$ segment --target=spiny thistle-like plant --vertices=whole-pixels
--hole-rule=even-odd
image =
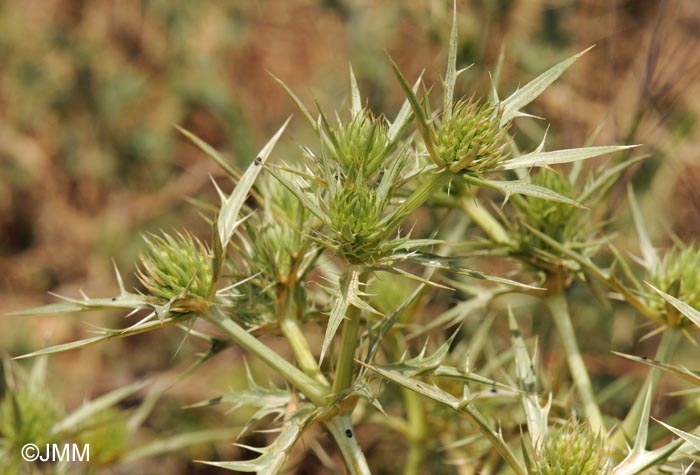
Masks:
[[[588,424],[571,421],[557,429],[550,429],[545,436],[539,452],[535,455],[536,463],[533,472],[537,475],[607,475],[610,471],[610,462],[608,458],[603,435],[594,433]]]
[[[597,278],[642,312],[650,312],[641,283],[624,284],[616,277],[619,267],[632,276],[623,258],[595,235],[602,229],[590,219],[619,174],[637,160],[609,157],[603,170],[583,176],[582,161],[625,150],[630,146],[600,146],[544,151],[544,141],[532,151],[520,154],[512,141],[524,109],[584,53],[564,60],[501,100],[495,90],[490,101],[454,97],[457,78],[457,17],[454,13],[440,111],[432,111],[429,89],[421,81],[410,84],[392,60],[391,67],[407,99],[392,119],[374,113],[364,102],[351,69],[349,112],[337,112],[332,122],[320,105],[315,115],[278,79],[316,135],[317,144],[301,145],[300,160],[269,160],[289,121],[277,131],[243,172],[194,134],[180,130],[226,171],[236,183],[228,193],[218,188],[220,206],[202,209],[212,228],[211,241],[205,244],[189,233],[148,237],[137,275],[146,292],[128,291],[118,272],[119,295],[113,297],[72,299],[19,313],[38,314],[117,309],[147,315],[130,327],[101,329],[96,336],[34,352],[28,356],[49,354],[167,327],[202,340],[210,349],[191,366],[191,371],[235,344],[253,355],[287,385],[260,386],[248,370],[248,387],[211,398],[195,406],[226,404],[253,409],[247,428],[266,425],[270,445],[252,449],[259,454],[249,460],[204,462],[224,469],[268,475],[282,473],[304,431],[317,424],[331,435],[350,475],[371,474],[356,427],[373,420],[373,430],[393,431],[409,449],[404,474],[443,473],[444,452],[472,473],[541,475],[635,475],[662,464],[690,438],[686,435],[648,451],[652,402],[658,386],[658,367],[651,370],[645,388],[622,421],[604,416],[579,346],[566,290],[576,277],[590,285]],[[573,398],[565,381],[549,394],[541,389],[537,360],[531,357],[513,314],[509,313],[511,344],[508,348],[489,336],[496,314],[481,315],[470,342],[458,331],[416,352],[410,340],[434,329],[439,336],[489,305],[494,297],[524,289],[542,296],[550,309],[577,393]],[[693,249],[670,255],[660,268],[663,278],[651,281],[659,296],[700,327],[693,269],[699,253]],[[465,258],[494,254],[519,259],[549,277],[535,287],[481,272]],[[665,363],[678,342],[678,329],[664,326],[658,361]],[[495,189],[506,197],[500,208],[501,222],[490,213],[496,203],[481,204],[480,189]],[[583,421],[554,429],[549,410],[583,414]],[[489,240],[472,254],[455,255],[455,249],[476,249],[464,236],[478,226]],[[436,225],[422,236],[409,218],[417,211],[429,213]],[[292,353],[280,353],[259,336],[263,333],[282,337]],[[447,308],[423,325],[419,318],[434,314],[424,303],[433,300]],[[614,268],[601,269],[595,260],[609,248]],[[316,345],[305,325],[322,327],[323,341]],[[571,172],[530,170],[571,163]],[[101,437],[119,436],[119,429],[107,427]],[[448,299],[436,292],[460,291]],[[604,443],[602,436],[618,426]],[[394,384],[373,384],[375,378]]]

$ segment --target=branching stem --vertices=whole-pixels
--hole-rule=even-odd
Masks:
[[[354,305],[350,305],[346,315],[346,319],[343,324],[340,350],[336,367],[335,377],[333,382],[332,393],[337,394],[349,388],[352,384],[353,376],[355,365],[354,359],[356,350],[359,343],[359,331],[361,320],[361,310]],[[363,287],[367,281],[368,273],[364,272],[359,275],[358,282],[359,287]]]
[[[555,292],[548,295],[545,300],[553,319],[565,351],[570,372],[578,393],[583,403],[585,414],[594,432],[601,432],[605,430],[601,412],[596,401],[588,371],[581,355],[576,336],[571,320],[567,299],[563,292]]]
[[[326,387],[299,369],[261,342],[233,320],[224,314],[217,307],[213,307],[202,316],[221,330],[235,342],[258,357],[293,385],[311,401],[318,406],[325,406],[328,402],[328,391]]]

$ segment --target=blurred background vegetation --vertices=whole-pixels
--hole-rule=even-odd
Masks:
[[[210,178],[224,179],[217,166],[176,132],[173,123],[190,129],[243,167],[286,117],[296,112],[293,104],[268,75],[268,70],[281,78],[309,104],[314,96],[330,109],[347,100],[348,62],[352,64],[363,92],[375,110],[393,116],[403,98],[384,58],[387,50],[410,79],[424,70],[427,84],[437,84],[444,67],[452,3],[445,0],[257,0],[228,2],[213,0],[0,0],[0,298],[5,312],[53,301],[48,291],[76,297],[80,288],[92,296],[116,293],[111,258],[123,272],[128,287],[137,286],[130,270],[142,244],[139,233],[185,227],[206,238],[208,230],[186,198],[215,200]],[[598,143],[643,143],[649,158],[624,177],[636,187],[656,244],[668,244],[672,235],[690,243],[700,233],[700,80],[700,11],[695,0],[475,0],[458,2],[460,28],[459,65],[473,64],[460,83],[461,94],[486,96],[490,90],[489,71],[496,70],[500,53],[505,55],[498,89],[505,94],[560,60],[591,45],[597,45],[529,109],[548,121],[522,120],[518,124],[522,144],[528,148],[539,142],[548,122],[553,126],[547,138],[550,147],[580,147],[599,125]],[[65,408],[138,379],[156,376],[170,382],[192,362],[199,343],[188,341],[180,352],[181,334],[160,332],[52,357],[48,385]],[[177,385],[164,395],[142,431],[176,433],[183,428],[224,427],[241,423],[234,415],[224,420],[211,411],[180,411],[182,405],[204,399],[245,381],[241,354],[231,350],[193,377],[193,383]],[[56,317],[25,319],[0,316],[0,353],[10,356],[89,335],[90,328],[83,322]],[[220,473],[215,469],[190,463],[191,458],[218,458],[232,454],[229,442],[141,463],[139,473]],[[643,347],[623,318],[608,325],[617,350],[631,352]],[[292,121],[291,140],[276,151],[277,160],[296,154],[294,147],[311,135],[302,120]],[[90,322],[121,325],[122,314],[86,316]],[[619,203],[610,202],[611,214],[627,212],[623,197],[626,183],[619,183]],[[392,445],[384,440],[368,457],[380,459]],[[606,339],[597,349],[605,359],[611,343]],[[315,473],[311,454],[307,467],[298,473]],[[620,363],[620,372],[645,370]],[[630,234],[622,248],[636,249]],[[594,322],[583,331],[598,332]],[[630,223],[622,216],[621,230]]]

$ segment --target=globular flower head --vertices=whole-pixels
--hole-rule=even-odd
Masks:
[[[14,445],[20,447],[27,443],[41,444],[49,441],[52,427],[58,420],[60,413],[58,405],[52,396],[42,387],[35,387],[25,386],[8,392],[0,405],[0,434]]]
[[[572,421],[557,429],[548,431],[538,451],[535,455],[535,461],[534,474],[539,475],[607,475],[611,470],[604,439],[601,434],[595,434],[588,424]]]
[[[371,255],[384,239],[379,227],[379,223],[387,204],[381,201],[374,190],[364,185],[358,187],[348,186],[343,187],[335,196],[331,197],[329,209],[330,226],[334,236],[333,240],[337,253],[350,262],[364,262],[370,260]]]
[[[368,176],[375,172],[382,164],[389,143],[388,132],[387,128],[383,121],[375,117],[368,110],[364,110],[352,118],[348,123],[340,125],[334,132],[335,142],[332,153],[333,158],[339,163],[345,174],[352,176],[358,173],[364,176]]]
[[[454,105],[451,117],[443,122],[437,133],[437,153],[444,166],[454,173],[463,171],[482,174],[497,170],[500,163],[504,161],[508,155],[507,128],[500,126],[500,116],[497,112],[496,106],[488,103],[480,103],[472,99],[459,101]]]
[[[591,218],[591,211],[571,204],[549,199],[528,196],[514,202],[517,213],[517,218],[512,226],[512,230],[517,248],[516,252],[518,256],[535,267],[548,272],[558,272],[569,266],[577,267],[574,262],[569,262],[562,252],[546,242],[540,235],[544,235],[562,245],[579,251],[596,248],[589,242],[592,235],[597,231],[597,227],[588,222]],[[554,170],[543,169],[532,176],[531,184],[553,191],[563,197],[577,201],[579,197],[574,183],[566,176]]]
[[[681,300],[695,309],[700,309],[700,246],[695,245],[675,246],[662,257],[655,267],[649,272],[648,279],[656,288]],[[683,326],[688,320],[680,317],[675,310],[669,311],[669,306],[663,298],[657,292],[651,291],[646,295],[650,307],[670,324]]]
[[[154,236],[145,239],[148,246],[148,253],[140,256],[141,266],[137,272],[137,276],[157,305],[164,305],[170,303],[170,311],[178,313],[195,312],[202,311],[208,308],[212,293],[213,271],[210,252],[203,243],[189,233],[183,234],[179,233],[174,236],[164,233],[163,236]]]

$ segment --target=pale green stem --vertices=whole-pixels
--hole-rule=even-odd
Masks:
[[[483,434],[489,441],[494,448],[510,467],[516,475],[527,475],[527,470],[514,454],[498,432],[492,429],[482,414],[471,403],[461,408],[461,412],[469,422]]]
[[[299,289],[295,286],[289,286],[279,295],[278,310],[278,314],[280,317],[280,328],[282,333],[287,340],[301,369],[307,374],[322,384],[330,390],[330,384],[322,372],[301,329],[298,317],[299,303],[296,297]]]
[[[293,385],[311,401],[318,406],[325,406],[328,402],[329,396],[327,388],[290,363],[281,356],[265,345],[230,318],[222,313],[218,308],[213,307],[202,316],[221,330],[235,342],[245,349],[254,354],[282,376]]]
[[[645,397],[647,393],[647,388],[651,385],[652,394],[656,393],[662,375],[662,371],[658,368],[652,367],[648,374],[644,384],[642,388],[639,392],[630,410],[621,424],[612,436],[610,440],[610,444],[624,451],[626,438],[633,440],[643,408]],[[655,355],[655,360],[665,363],[669,361],[676,350],[682,338],[682,333],[679,329],[673,328],[667,328],[663,333],[659,346]]]
[[[326,387],[330,389],[330,385],[317,363],[317,362],[301,329],[298,321],[294,315],[287,315],[282,318],[280,325],[281,331],[287,340],[301,369],[307,374]]]
[[[356,434],[352,425],[350,413],[344,412],[333,417],[324,423],[325,426],[334,439],[340,451],[344,461],[351,475],[372,475],[361,448],[358,444]]]
[[[421,396],[408,388],[402,387],[402,394],[404,401],[404,407],[408,422],[406,427],[408,434],[409,444],[409,448],[404,469],[404,475],[420,475],[425,452],[426,422]],[[398,337],[394,334],[388,340],[393,356],[399,361],[402,351],[399,345]]]
[[[600,410],[596,401],[588,372],[580,352],[574,328],[572,324],[567,301],[563,292],[555,292],[546,297],[546,303],[551,313],[565,352],[570,372],[580,398],[581,398],[586,416],[594,432],[604,432],[605,428]]]
[[[482,203],[478,202],[476,196],[466,196],[461,201],[462,210],[494,241],[500,244],[510,244],[511,242],[507,232],[485,207]]]
[[[332,392],[337,394],[349,388],[352,384],[355,365],[354,357],[359,343],[359,332],[361,316],[361,310],[353,305],[350,305],[347,312],[342,331],[341,344],[332,388]],[[362,288],[368,277],[368,273],[362,272],[358,279],[358,285]]]

